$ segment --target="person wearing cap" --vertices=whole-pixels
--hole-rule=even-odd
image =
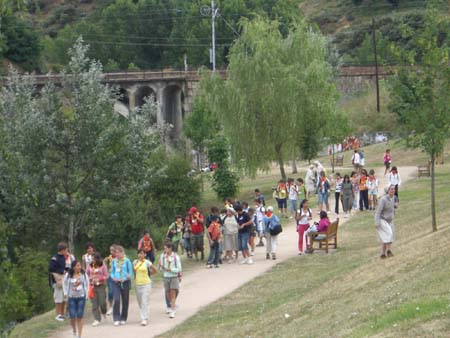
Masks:
[[[198,259],[198,251],[202,252],[201,253],[201,260],[205,259],[204,258],[204,216],[200,213],[196,207],[192,207],[189,211],[188,221],[191,226],[191,249],[197,261]]]
[[[273,237],[270,233],[270,228],[271,224],[279,223],[279,219],[273,212],[273,208],[274,207],[270,206],[266,208],[266,213],[263,219],[265,227],[264,231],[266,239],[266,259],[270,259],[272,257],[273,260],[277,259],[276,258],[276,252],[278,241],[278,235],[274,236]]]
[[[226,212],[226,215],[222,218],[222,222],[224,231],[223,242],[223,248],[225,251],[225,257],[229,264],[233,261],[232,256],[235,251],[237,259],[237,253],[238,245],[237,247],[238,233],[238,225],[236,217],[236,213],[233,208],[229,207]]]

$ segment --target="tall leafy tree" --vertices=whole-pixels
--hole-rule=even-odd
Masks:
[[[124,196],[140,190],[143,182],[155,174],[148,157],[158,146],[158,134],[151,126],[151,115],[154,105],[149,103],[140,111],[133,111],[127,119],[113,111],[114,103],[117,97],[108,87],[102,84],[101,65],[86,58],[87,47],[79,40],[70,53],[72,59],[63,75],[62,87],[58,90],[49,84],[38,96],[34,95],[35,88],[26,77],[13,75],[9,84],[2,90],[0,98],[0,111],[4,120],[5,148],[9,155],[10,175],[14,177],[15,186],[11,186],[5,198],[17,208],[17,199],[22,199],[24,211],[9,216],[26,240],[47,237],[39,232],[57,229],[60,237],[66,237],[72,251],[77,235],[81,229],[88,233],[90,224],[94,223],[96,212],[103,199]],[[41,228],[28,228],[38,222],[42,222]]]
[[[302,143],[305,147],[310,144],[310,139],[304,136],[307,131],[321,136],[326,124],[326,118],[334,110],[337,96],[335,86],[331,80],[333,70],[327,60],[327,41],[321,34],[312,30],[303,19],[295,23],[285,38],[280,31],[280,24],[276,21],[269,21],[265,19],[258,19],[253,21],[242,21],[242,35],[231,48],[227,79],[223,81],[216,76],[201,82],[200,86],[208,86],[210,95],[209,104],[222,121],[225,133],[231,142],[233,157],[243,168],[247,174],[254,175],[258,169],[267,169],[270,162],[276,160],[279,164],[281,176],[286,179],[285,161],[291,157],[294,149],[298,146],[298,139],[303,137]]]
[[[392,111],[398,114],[399,123],[403,128],[410,147],[421,148],[430,156],[431,164],[431,198],[432,230],[437,231],[435,192],[435,163],[436,155],[443,151],[443,147],[450,137],[450,46],[449,42],[450,30],[448,19],[442,18],[434,6],[430,6],[427,11],[425,29],[413,38],[419,48],[416,53],[400,54],[404,59],[414,66],[399,71],[393,84],[391,93],[393,97],[391,105]],[[441,35],[442,27],[447,27],[447,34]]]

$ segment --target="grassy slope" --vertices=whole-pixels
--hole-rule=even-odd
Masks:
[[[337,252],[327,255],[320,254],[292,259],[280,265],[216,303],[206,308],[194,317],[161,337],[367,337],[439,337],[448,336],[450,325],[448,321],[450,302],[448,294],[450,247],[450,212],[447,207],[449,194],[447,182],[450,178],[449,165],[438,168],[437,185],[439,232],[431,233],[431,219],[429,209],[429,179],[409,181],[401,194],[401,205],[396,218],[398,240],[394,246],[395,258],[383,262],[378,259],[379,246],[376,240],[372,214],[365,214],[355,217],[340,229],[340,248]],[[405,159],[404,164],[414,163],[422,159],[419,154],[402,153]],[[286,320],[284,314],[291,315]]]

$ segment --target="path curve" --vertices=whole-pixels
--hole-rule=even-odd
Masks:
[[[256,247],[253,265],[224,264],[218,269],[206,269],[204,265],[200,265],[184,276],[178,301],[179,309],[174,319],[169,319],[165,312],[164,292],[161,285],[154,286],[150,298],[150,316],[149,325],[145,327],[140,326],[139,310],[135,295],[130,295],[129,317],[126,326],[113,327],[111,318],[97,327],[92,327],[90,321],[86,320],[83,333],[83,338],[114,338],[118,337],[131,338],[151,338],[168,331],[195,314],[202,308],[214,302],[232,292],[243,285],[272,268],[273,266],[297,255],[297,235],[294,222],[290,221],[279,236],[279,245],[277,254],[278,260],[265,260],[265,247]],[[417,171],[417,167],[399,167],[399,171],[404,182],[414,177]],[[70,327],[54,333],[50,338],[73,338]],[[382,196],[387,179],[383,176],[384,168],[380,168],[376,170],[380,184],[379,192]],[[348,219],[340,218],[340,225],[344,224]],[[334,198],[330,198],[330,206],[334,206]],[[308,259],[306,255],[298,258],[299,260]],[[329,219],[334,220],[337,216],[331,215]],[[314,212],[314,219],[317,220],[317,212]]]

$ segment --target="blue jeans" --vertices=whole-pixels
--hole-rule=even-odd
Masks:
[[[250,233],[248,232],[241,232],[243,233],[238,233],[238,241],[239,251],[248,251],[248,242],[250,237]]]
[[[70,319],[81,318],[83,318],[84,314],[84,310],[86,301],[86,297],[82,297],[72,298],[70,297],[68,300],[69,313]]]
[[[296,212],[297,208],[297,200],[294,200],[290,199],[289,202],[289,211],[292,212]]]
[[[319,204],[324,204],[322,203],[328,204],[328,192],[319,192],[318,195],[319,200]]]
[[[210,254],[208,260],[208,264],[211,264],[218,265],[220,260],[220,249],[219,242],[215,241],[214,241],[212,245],[210,247]]]
[[[113,286],[114,282],[113,282],[112,278],[108,278],[108,299],[110,303],[113,301]]]

